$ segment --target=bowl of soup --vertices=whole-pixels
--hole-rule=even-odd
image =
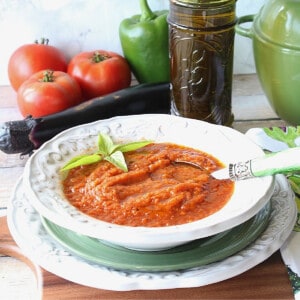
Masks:
[[[23,184],[26,195],[32,205],[43,217],[60,226],[81,234],[123,247],[144,251],[162,250],[184,244],[197,239],[214,235],[239,225],[257,214],[269,201],[273,192],[274,178],[270,176],[233,182],[228,179],[218,180],[210,176],[211,172],[222,168],[233,162],[242,161],[264,155],[263,151],[244,135],[231,128],[207,123],[202,121],[162,114],[151,114],[116,117],[74,127],[59,134],[45,144],[33,154],[26,164],[23,177]],[[124,156],[128,169],[124,171],[105,159],[94,163],[78,166],[62,173],[62,168],[72,159],[81,155],[92,154],[97,152],[99,134],[106,134],[116,144],[120,145],[132,142],[149,141],[147,145],[135,150],[126,152]],[[187,160],[201,167],[179,163]]]

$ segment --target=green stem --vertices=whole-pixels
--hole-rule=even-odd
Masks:
[[[103,61],[109,58],[109,56],[107,55],[100,54],[99,52],[95,52],[93,55],[92,60],[93,62],[98,63]]]
[[[290,149],[291,148],[297,147],[297,144],[293,141],[286,141],[286,143]]]
[[[49,41],[49,39],[45,38],[41,38],[40,44],[37,39],[36,41],[35,39],[35,44],[48,45]]]
[[[140,21],[149,21],[155,19],[157,17],[156,14],[153,13],[148,4],[147,0],[140,0],[140,2],[141,16]]]
[[[48,70],[44,72],[44,75],[42,80],[40,81],[45,82],[54,82],[54,77],[53,75],[54,71]]]

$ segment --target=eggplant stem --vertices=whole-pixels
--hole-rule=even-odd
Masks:
[[[31,154],[35,148],[34,143],[30,139],[29,135],[32,129],[39,123],[41,119],[36,119],[31,116],[29,116],[23,120],[11,121],[0,124],[0,149],[5,153],[10,154],[21,153],[21,156]]]

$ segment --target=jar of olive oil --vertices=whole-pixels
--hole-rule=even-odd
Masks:
[[[231,107],[234,41],[236,17],[235,10],[236,0],[170,0],[170,6],[168,19],[169,27],[170,64],[171,72],[171,113],[180,116],[202,120],[216,124],[230,126],[233,121],[233,116]]]

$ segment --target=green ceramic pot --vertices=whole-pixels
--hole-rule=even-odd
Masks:
[[[262,87],[270,103],[276,114],[291,125],[300,125],[300,0],[268,0],[258,13],[259,14],[240,17],[236,26],[236,32],[241,35],[252,39],[253,43],[253,51],[257,73]],[[252,21],[253,23],[250,29],[242,27],[241,24]]]

